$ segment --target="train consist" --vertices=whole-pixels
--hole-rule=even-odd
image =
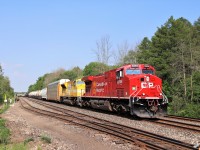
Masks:
[[[58,81],[48,84],[47,88],[38,91],[34,91],[29,93],[29,97],[33,97],[46,100],[52,100],[66,103],[72,105],[78,105],[82,107],[91,107],[97,109],[112,111],[123,113],[127,112],[138,117],[151,118],[159,117],[167,114],[167,110],[168,100],[162,91],[162,80],[155,75],[155,70],[152,66],[145,64],[128,64],[116,69],[111,70],[99,75],[83,77],[82,79],[78,79],[74,81],[71,81],[67,79],[62,79]]]

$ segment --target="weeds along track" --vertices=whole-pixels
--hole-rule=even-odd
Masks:
[[[25,98],[21,98],[20,101],[21,105],[23,108],[41,115],[49,116],[61,120],[65,122],[69,122],[71,124],[79,126],[90,129],[92,129],[105,134],[111,135],[112,137],[121,141],[121,143],[127,143],[127,142],[138,146],[139,147],[143,149],[154,149],[158,150],[163,149],[169,150],[167,149],[178,149],[176,150],[182,149],[180,150],[187,149],[194,149],[192,145],[176,140],[158,135],[145,131],[115,123],[106,120],[100,119],[87,115],[80,113],[75,112],[67,109],[56,106],[55,105],[54,103],[48,103],[41,101],[32,99],[31,102],[38,103],[36,104],[42,105],[42,106],[52,110],[53,111],[48,111],[31,105]]]

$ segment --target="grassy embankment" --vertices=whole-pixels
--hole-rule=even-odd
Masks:
[[[11,144],[10,141],[10,131],[6,126],[6,120],[1,118],[0,116],[0,150],[27,150],[26,144],[25,146],[24,143]],[[6,105],[4,104],[0,106],[0,115],[6,111],[9,107],[9,106],[7,103]]]

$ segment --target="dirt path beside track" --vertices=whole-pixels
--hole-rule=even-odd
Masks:
[[[25,110],[20,107],[20,103],[18,102],[12,105],[6,113],[2,114],[1,117],[6,119],[8,128],[11,130],[11,143],[16,143],[23,142],[29,138],[33,138],[35,140],[28,143],[29,149],[34,150],[40,149],[45,150],[101,150],[120,150],[120,149],[124,150],[133,149],[124,145],[116,144],[112,141],[110,137],[106,135],[100,134],[94,131],[92,131],[68,124],[55,119],[39,115]],[[45,136],[50,137],[52,141],[50,144],[46,143],[41,140],[41,136]]]

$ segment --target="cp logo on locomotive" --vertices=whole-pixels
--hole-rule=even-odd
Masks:
[[[141,84],[141,88],[152,88],[153,87],[153,83],[151,82],[142,82]]]

